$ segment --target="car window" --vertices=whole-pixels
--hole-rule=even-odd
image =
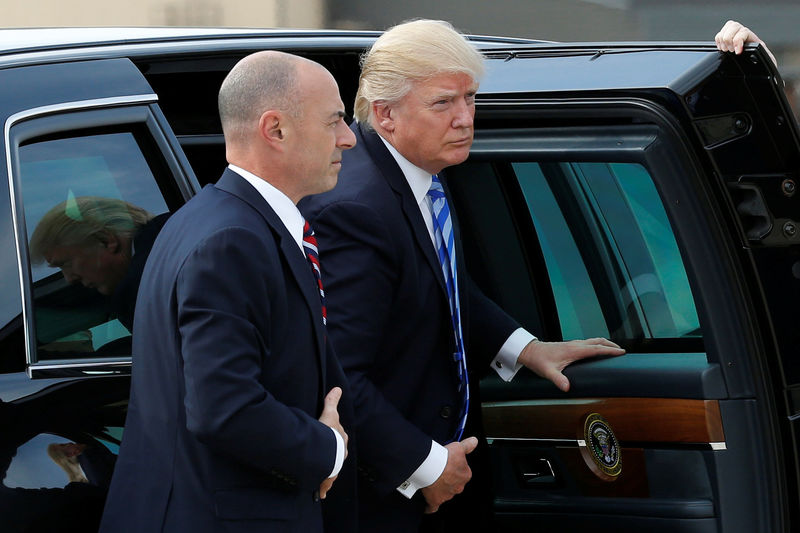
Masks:
[[[35,332],[38,360],[66,359],[130,354],[130,335],[133,303],[142,264],[136,268],[137,246],[148,251],[156,230],[149,242],[141,245],[137,239],[143,231],[168,211],[153,170],[135,130],[106,131],[31,140],[19,148],[19,169],[30,258]]]
[[[532,218],[541,247],[552,288],[563,338],[585,338],[600,335],[623,339],[653,339],[701,336],[697,311],[678,246],[659,195],[645,167],[636,163],[566,162],[517,162],[512,165]]]

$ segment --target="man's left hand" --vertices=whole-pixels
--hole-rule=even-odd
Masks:
[[[559,389],[565,392],[569,390],[570,386],[569,380],[561,371],[575,361],[597,356],[620,356],[626,351],[614,343],[604,338],[581,339],[563,342],[544,342],[537,340],[533,340],[524,348],[519,357],[519,362],[538,375],[553,382]]]

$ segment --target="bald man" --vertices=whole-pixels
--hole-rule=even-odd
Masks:
[[[241,59],[225,79],[218,98],[229,166],[216,184],[207,186],[169,219],[156,240],[144,271],[134,323],[132,388],[124,436],[100,529],[107,532],[322,532],[322,503],[343,465],[348,437],[339,419],[339,401],[346,387],[344,375],[326,340],[324,294],[312,265],[313,251],[305,252],[311,233],[295,205],[304,196],[329,190],[336,184],[343,151],[355,145],[354,135],[343,121],[344,109],[334,77],[319,64],[280,52],[260,52]]]

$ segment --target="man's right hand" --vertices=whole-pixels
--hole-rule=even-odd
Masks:
[[[454,442],[446,445],[448,452],[448,459],[444,470],[438,479],[431,485],[421,490],[427,502],[426,513],[433,513],[437,511],[440,505],[463,491],[466,484],[472,477],[471,470],[465,457],[477,447],[479,440],[475,437],[470,437],[459,442]]]
[[[319,421],[338,432],[342,436],[345,446],[345,457],[347,457],[347,450],[348,436],[341,424],[339,420],[338,407],[338,403],[342,395],[342,389],[339,387],[335,387],[325,396],[323,410],[319,418]],[[324,499],[328,491],[331,487],[337,476],[333,476],[324,480],[320,486],[319,491],[320,498]]]

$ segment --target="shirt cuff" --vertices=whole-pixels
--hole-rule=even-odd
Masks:
[[[330,428],[333,432],[336,440],[336,456],[334,465],[331,473],[327,478],[331,478],[338,475],[342,467],[345,457],[345,446],[344,439],[336,429]]]
[[[502,346],[490,365],[505,382],[510,382],[523,365],[517,361],[522,350],[532,341],[537,338],[523,328],[519,328],[513,332]]]
[[[416,491],[431,485],[440,477],[446,467],[448,456],[448,449],[434,441],[431,441],[431,449],[427,457],[412,475],[404,482],[397,489],[402,495],[409,499],[414,495]]]

